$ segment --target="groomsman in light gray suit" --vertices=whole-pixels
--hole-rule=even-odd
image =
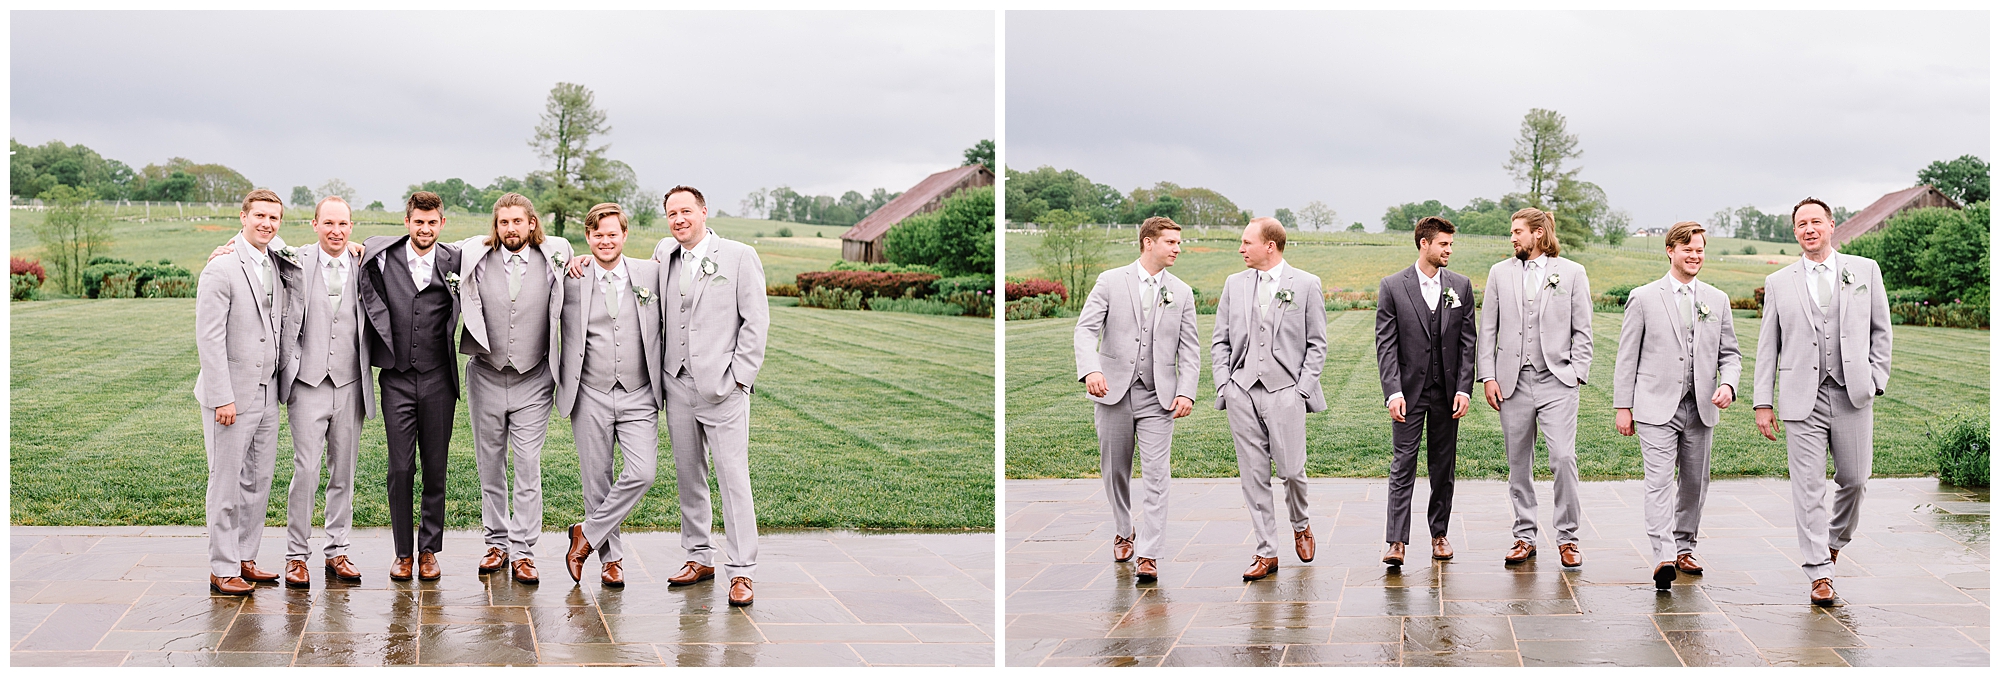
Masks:
[[[1314,557],[1315,545],[1307,512],[1305,415],[1326,409],[1319,382],[1327,350],[1324,302],[1319,278],[1284,263],[1285,229],[1276,219],[1265,217],[1252,220],[1245,229],[1238,249],[1249,269],[1227,277],[1219,300],[1212,340],[1212,370],[1217,389],[1216,408],[1227,411],[1238,460],[1240,479],[1257,542],[1253,563],[1241,576],[1246,580],[1260,580],[1277,570],[1276,515],[1271,484],[1273,472],[1285,482],[1290,528],[1299,560],[1309,563]]]
[[[660,346],[660,267],[656,262],[625,257],[626,216],[617,204],[601,202],[584,216],[585,234],[593,261],[582,278],[565,277],[561,316],[562,343],[557,404],[562,414],[570,418],[579,460],[579,472],[586,511],[585,521],[570,526],[566,566],[573,580],[580,580],[584,561],[595,551],[602,564],[601,582],[607,587],[623,587],[621,523],[638,505],[655,480],[661,387],[658,377]],[[623,471],[614,478],[614,446],[623,454]]]
[[[1562,567],[1578,567],[1582,561],[1575,533],[1582,518],[1575,445],[1579,389],[1587,380],[1592,354],[1592,302],[1584,267],[1562,257],[1552,216],[1538,209],[1524,208],[1511,215],[1511,242],[1516,256],[1491,266],[1479,322],[1477,370],[1489,405],[1499,412],[1509,466],[1509,491],[1515,517],[1513,546],[1503,560],[1512,565],[1535,556],[1537,540],[1537,504],[1533,482],[1534,452],[1537,433],[1545,440],[1554,477],[1555,531]]]
[[[1158,579],[1157,562],[1164,552],[1174,419],[1191,414],[1199,378],[1199,348],[1192,288],[1168,272],[1180,252],[1181,226],[1166,217],[1148,217],[1139,228],[1140,258],[1132,264],[1100,274],[1079,315],[1073,342],[1079,377],[1095,407],[1095,425],[1100,443],[1101,471],[1115,526],[1113,561],[1130,561],[1137,539],[1137,580],[1148,582]],[[1145,529],[1136,533],[1131,516],[1131,472],[1135,445],[1140,456],[1143,487],[1139,507]]]
[[[712,459],[723,504],[730,605],[751,605],[758,553],[757,526],[748,459],[750,397],[764,357],[770,317],[761,261],[753,247],[720,237],[705,226],[708,213],[703,195],[695,187],[675,186],[662,201],[673,238],[660,240],[652,256],[663,264],[665,352],[662,375],[682,519],[682,545],[691,558],[669,581],[670,585],[688,585],[714,576],[707,463]]]
[[[349,248],[352,226],[350,206],[340,196],[330,196],[317,203],[312,223],[318,245],[298,250],[299,266],[283,268],[289,298],[281,346],[286,354],[279,378],[279,399],[286,404],[294,450],[292,477],[288,491],[286,586],[309,587],[309,542],[322,465],[326,472],[324,569],[328,578],[357,583],[363,577],[348,555],[355,473],[362,420],[375,417],[375,401],[364,332],[365,316],[355,294],[359,259]]]
[[[243,198],[239,219],[243,229],[233,241],[233,255],[210,261],[198,278],[195,319],[199,372],[193,392],[202,408],[207,459],[206,525],[209,536],[209,584],[214,593],[248,595],[256,582],[275,582],[279,576],[255,566],[272,478],[278,427],[281,338],[285,308],[280,265],[297,266],[268,246],[282,221],[283,203],[277,195],[268,189],[256,189]]]
[[[1469,412],[1476,343],[1476,324],[1470,279],[1447,269],[1456,227],[1447,220],[1432,216],[1417,221],[1413,233],[1420,256],[1416,264],[1381,280],[1377,303],[1376,342],[1380,380],[1392,426],[1393,453],[1385,537],[1388,547],[1382,562],[1391,566],[1402,566],[1409,535],[1419,441],[1425,441],[1430,491],[1427,519],[1434,560],[1450,560],[1454,554],[1446,537],[1454,494],[1458,420]]]
[[[1701,575],[1703,569],[1693,556],[1709,479],[1709,462],[1713,431],[1721,410],[1733,403],[1740,371],[1740,356],[1726,293],[1696,279],[1704,259],[1705,229],[1695,222],[1679,222],[1669,229],[1664,240],[1671,268],[1665,278],[1634,290],[1626,302],[1615,364],[1614,387],[1615,429],[1622,435],[1639,437],[1645,480],[1644,518],[1656,563],[1652,576],[1658,589],[1669,589],[1678,572]]]
[[[487,552],[478,566],[479,573],[493,573],[510,567],[513,580],[534,585],[540,581],[532,557],[542,526],[541,454],[555,397],[556,379],[551,357],[561,337],[559,331],[565,286],[557,283],[559,272],[573,251],[565,238],[546,238],[531,200],[510,192],[494,202],[492,232],[460,241],[460,275],[470,293],[462,294],[463,328],[459,351],[469,356],[466,370],[467,396],[482,496],[482,514]],[[514,484],[509,491],[510,447]]]
[[[1872,468],[1872,403],[1885,392],[1890,372],[1892,341],[1890,317],[1880,267],[1871,259],[1834,252],[1832,234],[1835,224],[1825,203],[1809,197],[1793,208],[1794,233],[1802,249],[1802,260],[1767,276],[1762,327],[1757,348],[1755,403],[1759,432],[1774,441],[1778,419],[1784,419],[1797,532],[1803,567],[1811,583],[1810,602],[1830,606],[1836,597],[1831,581],[1838,553],[1857,533],[1861,503]],[[1835,470],[1832,514],[1827,511],[1825,467],[1830,449]]]

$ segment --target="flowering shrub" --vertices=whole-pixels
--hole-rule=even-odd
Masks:
[[[37,285],[46,281],[47,275],[40,262],[10,256],[11,275],[19,275],[26,274],[35,276]]]
[[[933,283],[939,279],[938,275],[926,273],[890,273],[863,271],[815,271],[797,274],[796,285],[802,295],[811,294],[815,289],[823,288],[860,292],[864,298],[875,296],[901,298],[907,295],[917,298],[930,297]]]
[[[1044,279],[1034,278],[1019,282],[1009,281],[1006,286],[1006,298],[1011,301],[1029,299],[1040,296],[1051,294],[1057,295],[1064,303],[1068,300],[1068,291],[1062,283]]]

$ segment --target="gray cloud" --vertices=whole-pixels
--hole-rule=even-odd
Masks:
[[[11,12],[11,135],[32,146],[56,138],[138,166],[178,156],[229,165],[259,184],[281,190],[338,177],[356,187],[363,200],[397,201],[408,184],[457,176],[478,185],[542,168],[527,142],[555,82],[577,82],[592,89],[612,128],[610,156],[633,165],[642,186],[659,192],[680,182],[700,186],[725,210],[750,190],[784,184],[806,193],[905,189],[930,173],[959,165],[962,150],[994,134],[994,14],[976,12],[504,12],[166,12]]]
[[[1020,170],[1044,164],[1073,169],[1123,190],[1164,180],[1212,188],[1262,215],[1317,199],[1375,230],[1389,205],[1435,198],[1451,205],[1519,190],[1502,168],[1524,113],[1535,107],[1558,110],[1581,140],[1583,177],[1604,187],[1614,207],[1630,211],[1637,226],[1661,226],[1745,203],[1783,211],[1808,194],[1857,210],[1888,191],[1913,185],[1916,172],[1931,162],[1969,153],[1990,158],[1989,30],[1984,12],[1711,12],[1485,13],[1463,12],[1186,13],[1010,12],[1007,16],[1007,163]]]

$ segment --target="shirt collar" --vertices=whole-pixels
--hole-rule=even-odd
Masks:
[[[406,240],[405,245],[406,261],[412,263],[421,260],[428,264],[434,263],[436,254],[438,247],[436,243],[425,253],[421,255],[417,254],[413,245]]]
[[[1836,271],[1840,268],[1837,263],[1837,257],[1840,255],[1836,252],[1830,252],[1827,258],[1822,262],[1814,262],[1806,258],[1802,254],[1801,259],[1806,272],[1810,273],[1814,271],[1817,266],[1823,264],[1827,266],[1829,271]]]
[[[1548,264],[1547,260],[1548,256],[1544,253],[1523,261],[1524,266],[1525,268],[1527,264],[1539,262],[1539,265],[1545,270]]]
[[[1693,281],[1683,284],[1669,272],[1663,279],[1668,283],[1671,292],[1678,294],[1682,288],[1686,288],[1692,291],[1694,287]]]
[[[683,254],[687,259],[689,263],[698,263],[706,254],[709,250],[715,235],[712,229],[706,229],[703,237],[694,248],[689,249],[684,246],[680,247]]]
[[[265,251],[260,252],[245,239],[240,231],[232,240],[231,248],[243,251],[254,264],[265,265],[268,261],[268,245]]]
[[[1288,267],[1287,263],[1281,260],[1278,264],[1274,266],[1268,271],[1259,271],[1260,277],[1263,272],[1268,272],[1274,282],[1281,281],[1287,271]]]
[[[1162,284],[1166,268],[1162,268],[1160,272],[1148,275],[1142,262],[1136,260],[1133,266],[1136,274],[1140,277],[1142,281],[1149,281],[1155,285]]]
[[[608,270],[604,268],[594,260],[588,264],[596,273],[595,279],[601,283],[607,275],[616,274],[620,279],[630,280],[626,259],[622,253],[615,266]]]
[[[1415,264],[1413,268],[1416,274],[1419,279],[1420,283],[1439,284],[1443,269],[1439,268],[1436,274],[1427,276],[1422,273],[1422,268],[1420,264]]]

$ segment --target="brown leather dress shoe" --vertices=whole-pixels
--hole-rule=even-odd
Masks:
[[[1534,557],[1536,552],[1535,545],[1524,540],[1517,540],[1504,559],[1505,564],[1516,564],[1524,562]]]
[[[1682,573],[1693,575],[1701,575],[1704,570],[1695,559],[1692,553],[1680,553],[1675,560],[1675,567]]]
[[[1840,550],[1836,549],[1830,549],[1830,563],[1837,563]]]
[[[668,579],[670,586],[681,586],[690,585],[703,580],[713,579],[715,571],[713,567],[700,565],[693,561],[687,561],[681,570]]]
[[[1143,582],[1153,582],[1157,580],[1157,566],[1154,559],[1141,557],[1137,559],[1137,567],[1136,576],[1138,581]]]
[[[1253,557],[1253,564],[1241,575],[1245,581],[1259,580],[1273,574],[1278,568],[1278,560],[1274,557],[1268,558],[1260,557]]]
[[[1309,562],[1313,561],[1316,549],[1313,535],[1309,527],[1294,532],[1296,554],[1302,562]]]
[[[1655,567],[1652,577],[1656,588],[1663,591],[1671,589],[1671,583],[1677,578],[1677,569],[1674,562],[1662,562]]]
[[[295,588],[310,588],[309,570],[304,560],[287,560],[286,571],[284,577],[286,587]]]
[[[539,581],[538,575],[531,558],[521,558],[512,561],[512,579],[523,584],[538,585]]]
[[[1388,544],[1387,552],[1381,561],[1388,566],[1399,567],[1403,565],[1404,561],[1405,544],[1398,542],[1392,542]]]
[[[1582,562],[1579,549],[1577,545],[1573,543],[1565,543],[1559,545],[1560,558],[1562,566],[1571,568],[1580,567]]]
[[[622,574],[622,561],[602,562],[601,583],[607,587],[621,588],[625,585]]]
[[[245,560],[240,563],[241,578],[251,583],[274,582],[279,579],[279,575],[275,573],[264,571],[258,568],[254,560]]]
[[[245,581],[239,577],[230,577],[224,578],[215,576],[211,574],[208,579],[212,591],[219,594],[241,596],[250,594],[254,589],[254,585]]]
[[[570,526],[568,532],[570,543],[565,556],[567,571],[574,581],[580,582],[584,563],[593,549],[583,535],[583,525],[579,523]]]
[[[488,574],[506,569],[508,558],[504,550],[498,547],[490,547],[478,566],[478,574]]]
[[[1126,537],[1122,536],[1114,536],[1113,556],[1115,562],[1125,562],[1132,559],[1134,552],[1133,540]]]
[[[1812,582],[1810,598],[1812,604],[1820,606],[1830,606],[1834,603],[1835,595],[1830,578],[1821,578]]]
[[[417,575],[420,580],[438,580],[441,576],[441,570],[436,560],[435,553],[429,552],[420,552],[417,561]]]
[[[389,575],[392,580],[403,581],[411,580],[413,576],[414,558],[408,557],[400,557],[395,559]]]
[[[1433,539],[1433,560],[1449,560],[1453,558],[1454,552],[1449,543],[1446,537],[1437,537]]]
[[[731,581],[729,596],[729,605],[734,606],[746,606],[752,604],[754,598],[751,579],[744,577],[734,577]]]
[[[345,554],[325,560],[325,569],[327,577],[338,579],[347,582],[358,582],[362,580],[362,575],[358,569]]]

